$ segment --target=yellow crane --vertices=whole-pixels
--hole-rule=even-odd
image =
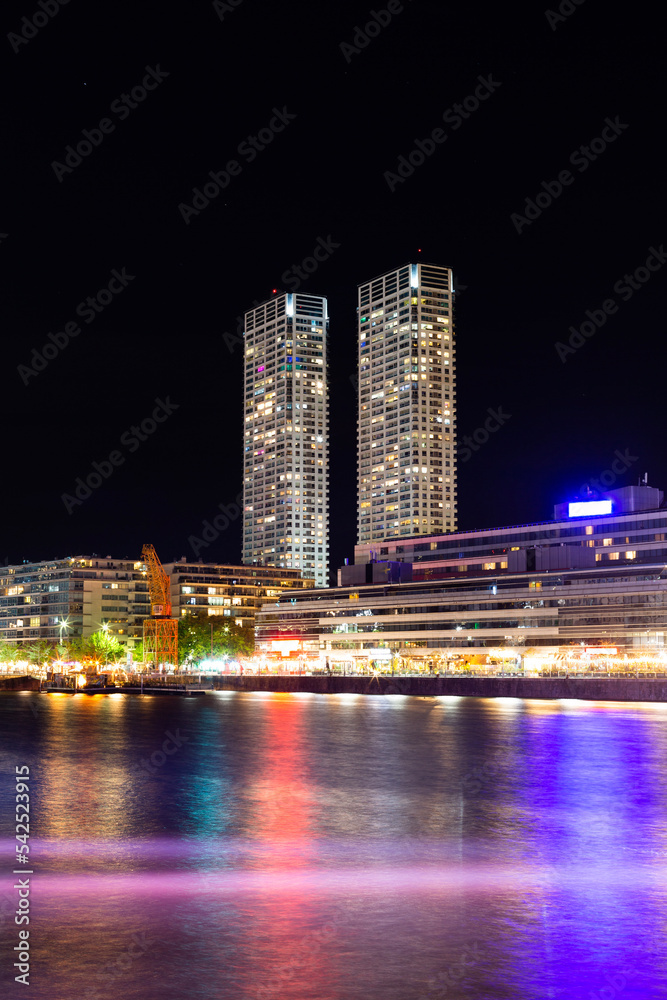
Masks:
[[[153,663],[156,667],[162,664],[171,664],[175,670],[178,665],[178,621],[170,616],[172,611],[169,577],[164,570],[153,545],[145,544],[142,550],[142,558],[146,566],[149,587],[151,615],[143,621],[143,646],[145,663]]]

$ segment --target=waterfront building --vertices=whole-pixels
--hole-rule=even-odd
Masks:
[[[253,626],[256,613],[265,603],[277,600],[288,589],[311,589],[314,585],[313,579],[301,579],[301,570],[266,567],[191,563],[182,558],[179,562],[164,564],[164,568],[170,577],[173,616],[179,618],[189,613],[227,617],[232,625]]]
[[[452,658],[507,658],[521,660],[525,654],[558,657],[574,646],[628,656],[643,651],[667,655],[667,515],[661,491],[647,487],[629,487],[604,494],[595,501],[556,506],[558,520],[384,544],[378,562],[368,544],[355,547],[356,564],[340,570],[340,586],[316,593],[286,593],[278,606],[266,605],[257,616],[258,648],[267,653],[289,639],[309,656],[379,667],[395,654],[433,664]]]
[[[386,540],[382,546],[365,543],[355,545],[354,564],[367,564],[374,559],[412,563],[412,580],[438,579],[465,574],[542,569],[546,571],[566,568],[601,567],[611,563],[632,564],[667,559],[667,546],[665,532],[667,511],[661,508],[664,493],[653,487],[640,484],[600,493],[597,499],[555,505],[553,521],[499,528],[483,529],[402,540]]]
[[[79,636],[89,636],[103,627],[130,652],[142,638],[143,620],[150,612],[150,603],[144,563],[140,560],[118,559],[82,555],[72,557],[0,567],[0,638],[16,643],[63,639]]]
[[[374,547],[383,540],[454,532],[457,525],[456,444],[456,395],[453,276],[451,269],[438,265],[409,263],[358,286],[359,403],[358,426],[358,541]]]
[[[304,579],[312,579],[318,588],[329,585],[328,542],[328,413],[327,370],[328,306],[325,297],[295,293],[279,293],[244,314],[245,374],[244,439],[243,564],[300,570]]]
[[[69,558],[0,567],[0,638],[18,644],[47,640],[51,641],[81,636],[86,637],[103,628],[130,651],[143,639],[143,620],[151,613],[146,568],[142,560],[123,560],[83,555]],[[182,559],[163,566],[170,578],[173,616],[180,617],[189,612],[228,617],[231,624],[253,626],[256,611],[264,602],[273,600],[287,589],[313,588],[315,581],[302,579],[300,571],[257,567],[194,563]]]

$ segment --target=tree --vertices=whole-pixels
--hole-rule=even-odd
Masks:
[[[125,650],[123,646],[115,637],[111,635],[105,629],[101,629],[91,635],[88,640],[92,653],[105,662],[116,662],[124,656]]]
[[[226,655],[231,658],[252,653],[254,648],[254,626],[237,626],[231,618],[190,613],[180,618],[178,626],[178,638],[179,664],[186,662],[197,663],[203,660],[221,658]]]
[[[56,648],[55,644],[46,640],[37,640],[24,646],[24,655],[31,663],[39,666],[43,664],[47,665],[56,652]]]
[[[0,662],[8,664],[14,663],[18,660],[27,658],[24,649],[20,644],[7,642],[6,640],[0,638]]]

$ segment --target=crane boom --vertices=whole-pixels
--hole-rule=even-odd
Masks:
[[[143,627],[144,661],[162,669],[162,665],[169,665],[175,670],[178,666],[178,621],[171,617],[172,608],[169,577],[164,570],[153,545],[145,544],[142,549],[142,557],[146,566],[152,615],[144,620]]]
[[[153,544],[144,544],[142,551],[142,558],[147,566],[150,599],[152,616],[171,617],[171,605],[170,580],[163,568]]]

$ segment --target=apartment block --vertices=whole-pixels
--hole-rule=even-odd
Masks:
[[[327,365],[328,309],[326,297],[293,293],[279,293],[244,314],[245,366],[243,564],[300,570],[304,579],[312,579],[319,588],[328,584],[328,416]]]
[[[453,274],[448,267],[412,262],[358,286],[359,400],[358,429],[358,543],[378,543],[389,539],[454,532],[457,525],[456,454],[456,395]]]

